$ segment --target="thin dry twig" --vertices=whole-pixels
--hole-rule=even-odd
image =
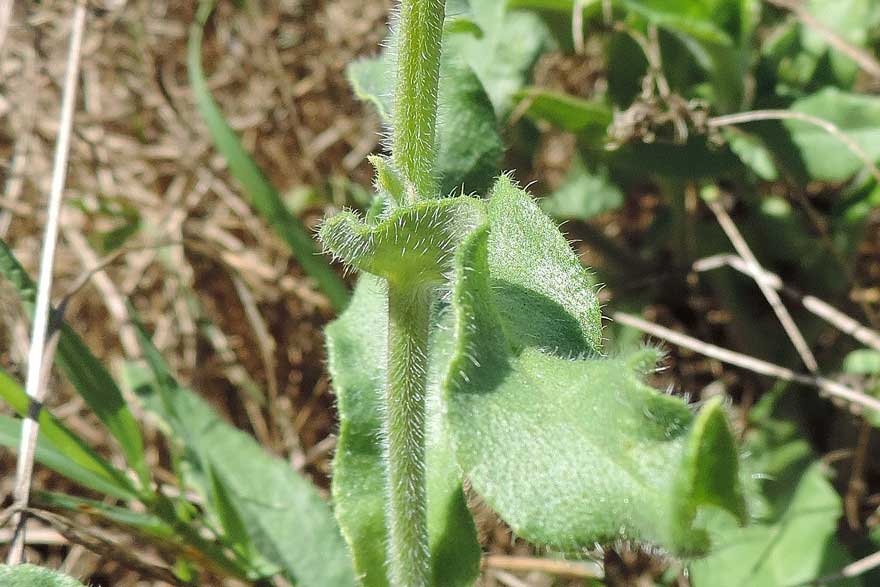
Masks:
[[[646,333],[714,359],[752,371],[756,373],[818,388],[823,393],[850,403],[856,409],[866,408],[880,411],[880,400],[850,387],[824,377],[799,373],[787,368],[725,348],[714,345],[664,327],[630,314],[615,312],[611,315],[615,321],[642,331]]]
[[[11,21],[11,14],[14,3],[14,0],[0,0],[0,58],[3,54],[3,48],[10,21]]]
[[[798,301],[804,308],[864,345],[880,351],[880,333],[862,324],[848,315],[815,296],[801,293],[786,285],[779,276],[763,269],[763,277],[767,285]],[[754,278],[754,271],[743,259],[735,255],[721,254],[700,259],[693,263],[692,267],[695,272],[702,272],[726,266]]]
[[[579,578],[596,578],[601,579],[603,575],[601,568],[597,565],[581,561],[570,561],[555,559],[491,554],[485,557],[483,563],[485,568],[499,569],[517,572],[523,572],[538,571],[552,575]]]
[[[796,0],[764,0],[770,4],[788,10],[802,23],[824,38],[828,44],[851,59],[867,74],[880,81],[880,62],[867,52],[850,43],[825,24],[816,18],[804,7],[803,3]]]
[[[708,127],[713,128],[769,120],[777,120],[790,119],[808,123],[821,128],[838,139],[864,164],[875,179],[880,183],[880,169],[875,164],[871,156],[853,139],[834,124],[821,118],[805,113],[796,111],[772,109],[750,111],[713,117],[707,121]]]
[[[15,532],[7,558],[9,564],[21,563],[24,553],[26,517],[24,511],[29,501],[37,438],[39,429],[37,417],[47,392],[46,379],[57,339],[49,330],[52,282],[55,252],[58,237],[62,200],[66,177],[66,173],[77,88],[82,42],[86,17],[86,3],[80,0],[74,10],[67,67],[64,84],[59,130],[56,146],[53,172],[41,258],[31,344],[29,351],[26,384],[26,391],[32,404],[22,426],[20,446],[14,493],[14,501],[18,510],[15,516]]]
[[[824,576],[817,579],[792,586],[793,587],[800,587],[817,586],[835,583],[841,579],[857,577],[880,566],[880,550],[868,556],[847,565],[839,572]]]
[[[767,283],[762,267],[733,221],[721,203],[716,200],[709,200],[707,204],[739,255],[744,259],[751,270],[753,278],[776,315],[785,332],[791,341],[808,370],[814,374],[819,373],[818,364],[808,344],[781,299],[777,291]]]

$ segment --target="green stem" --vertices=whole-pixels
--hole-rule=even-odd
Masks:
[[[388,499],[389,562],[392,584],[396,587],[427,587],[430,575],[430,560],[427,524],[427,503],[425,473],[425,426],[427,355],[431,292],[428,287],[388,283],[388,311],[389,315],[385,426]]]
[[[420,199],[433,196],[437,189],[434,173],[435,151],[435,131],[437,115],[438,91],[443,24],[445,13],[445,0],[401,0],[399,10],[397,60],[397,74],[395,96],[393,141],[392,150],[395,163],[404,176],[408,203],[412,203]]]

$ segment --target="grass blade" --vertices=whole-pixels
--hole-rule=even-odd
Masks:
[[[191,26],[188,42],[188,72],[197,107],[208,128],[218,150],[226,160],[231,174],[243,187],[254,207],[287,243],[305,272],[315,280],[336,311],[341,311],[347,304],[349,297],[348,288],[324,257],[320,255],[314,241],[302,222],[288,210],[277,191],[241,143],[238,137],[226,121],[218,105],[212,96],[202,66],[202,53],[201,48],[204,25],[213,8],[213,2],[202,1],[196,20]]]
[[[136,496],[131,492],[121,487],[115,479],[111,479],[80,463],[67,453],[67,447],[61,448],[53,443],[46,434],[41,434],[38,440],[35,457],[38,462],[85,487],[106,495],[125,500],[129,500]],[[22,420],[8,416],[0,415],[0,446],[4,446],[14,449],[18,449],[22,425]],[[41,425],[45,422],[41,416]]]
[[[62,326],[56,356],[56,361],[78,392],[118,442],[128,463],[137,474],[144,488],[150,487],[150,473],[144,457],[143,441],[137,424],[114,380],[79,337],[65,322]],[[5,243],[0,239],[0,274],[14,286],[28,314],[32,316],[36,294],[34,284]]]

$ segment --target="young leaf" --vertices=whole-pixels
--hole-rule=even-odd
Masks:
[[[0,585],[7,587],[84,587],[82,584],[70,577],[57,572],[30,564],[24,564],[14,566],[0,565]]]
[[[482,202],[468,196],[449,199],[428,200],[403,208],[396,209],[386,218],[374,225],[366,224],[349,212],[340,213],[327,220],[320,230],[319,236],[326,248],[345,264],[399,283],[412,284],[439,283],[444,280],[444,273],[450,268],[455,245],[482,221]]]
[[[308,587],[352,587],[355,583],[351,562],[331,511],[308,480],[299,475],[284,461],[267,453],[252,437],[228,424],[214,412],[207,403],[194,393],[179,386],[145,332],[139,328],[139,341],[153,375],[153,386],[141,386],[138,392],[145,397],[145,405],[156,411],[185,449],[188,463],[202,479],[210,483],[208,471],[212,471],[226,491],[225,501],[235,503],[241,518],[248,521],[248,532],[255,547],[263,557],[284,569],[289,577]],[[208,489],[206,498],[213,497]]]
[[[474,488],[521,537],[565,549],[625,538],[660,546],[682,556],[704,552],[709,544],[704,530],[695,525],[695,514],[704,506],[722,507],[742,519],[746,511],[739,487],[735,447],[719,405],[713,402],[696,417],[682,401],[646,387],[625,360],[600,357],[600,311],[591,279],[556,229],[524,192],[502,177],[489,200],[489,227],[475,231],[458,250],[453,306],[455,310],[455,351],[444,384],[449,421],[458,459]]]
[[[121,447],[128,463],[138,475],[143,489],[150,486],[150,473],[144,457],[143,441],[137,424],[114,380],[79,337],[66,323],[62,323],[60,337],[56,354],[56,360],[63,371],[90,408],[106,427]],[[32,313],[36,295],[35,285],[4,242],[0,240],[0,273],[14,286],[28,314]]]
[[[86,486],[94,488],[97,483],[103,492],[124,499],[137,498],[137,492],[126,475],[97,454],[80,439],[49,413],[44,407],[39,414],[40,437],[45,440],[46,450],[53,450],[73,462],[78,467],[64,466],[70,471],[74,471],[78,478],[87,480]],[[0,395],[22,418],[27,414],[30,401],[23,389],[4,372],[0,369]],[[11,439],[8,446],[17,447],[19,438]],[[107,484],[113,485],[114,489],[107,491]],[[56,463],[61,463],[61,459],[55,459]],[[92,476],[100,477],[100,482]]]
[[[604,103],[585,99],[540,88],[533,87],[518,92],[513,98],[518,102],[525,101],[528,107],[525,113],[531,118],[547,121],[563,130],[576,134],[582,141],[592,146],[600,146],[606,135],[606,131],[613,118],[611,108]]]
[[[358,282],[351,304],[343,315],[326,328],[330,372],[337,397],[340,420],[339,441],[334,461],[333,492],[337,517],[354,556],[355,568],[365,587],[383,587],[389,585],[386,573],[386,531],[385,480],[383,459],[381,406],[383,390],[387,312],[384,286],[380,279],[364,274]],[[480,551],[473,522],[466,506],[461,486],[461,475],[453,457],[441,413],[438,379],[450,352],[450,330],[447,323],[444,328],[434,328],[430,347],[426,452],[429,532],[433,566],[433,584],[437,587],[461,587],[472,585],[478,574]],[[448,322],[448,317],[434,319]]]
[[[346,305],[349,294],[347,287],[323,257],[319,256],[311,236],[300,220],[289,211],[277,191],[241,143],[238,137],[226,121],[211,93],[202,66],[202,49],[203,27],[209,16],[214,2],[202,0],[199,15],[191,28],[188,43],[187,64],[190,84],[196,99],[196,105],[209,130],[217,148],[226,160],[231,174],[242,186],[251,199],[251,203],[285,241],[306,273],[313,278],[336,310],[341,311]]]

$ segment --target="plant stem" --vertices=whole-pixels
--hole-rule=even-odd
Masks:
[[[388,283],[388,311],[389,315],[385,429],[388,502],[389,560],[392,582],[395,587],[423,587],[428,585],[430,566],[427,523],[427,502],[425,476],[425,431],[427,352],[431,301],[431,289],[427,287]]]
[[[435,147],[435,129],[437,116],[438,92],[443,23],[445,14],[445,0],[401,0],[399,8],[397,60],[393,133],[393,158],[405,181],[408,204],[422,198],[432,197],[437,189],[434,173]]]

